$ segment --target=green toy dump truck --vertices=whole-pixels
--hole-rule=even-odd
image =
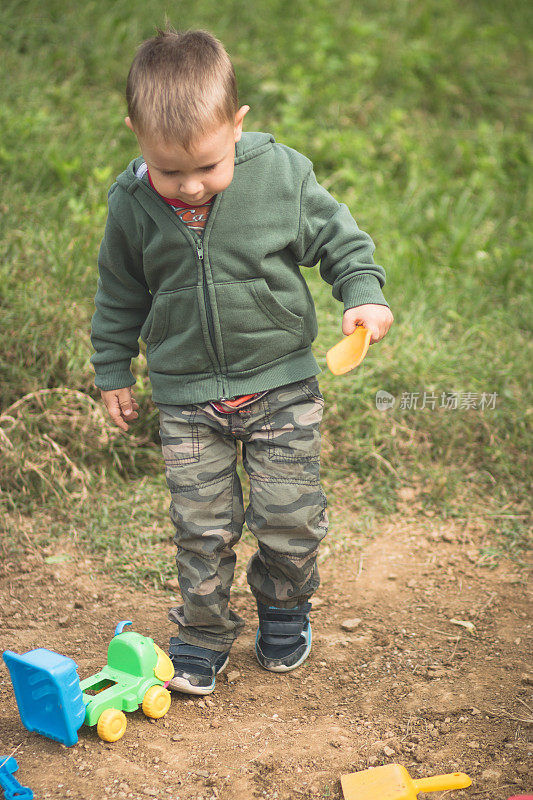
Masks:
[[[21,719],[26,728],[69,746],[78,742],[77,730],[85,723],[90,726],[96,725],[98,734],[104,741],[115,742],[124,735],[127,723],[124,712],[136,711],[140,705],[147,717],[156,718],[164,717],[170,706],[170,694],[166,687],[175,672],[170,659],[151,639],[131,631],[122,631],[129,621],[119,623],[109,645],[107,663],[100,672],[80,682],[77,673],[77,666],[72,659],[42,648],[33,650],[21,655],[6,650],[2,656],[10,672]]]

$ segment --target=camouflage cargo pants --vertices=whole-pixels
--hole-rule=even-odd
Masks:
[[[319,482],[320,424],[324,403],[315,377],[273,390],[241,410],[231,414],[219,413],[210,404],[179,406],[160,405],[160,430],[167,482],[171,493],[170,515],[175,527],[176,560],[183,605],[171,610],[168,617],[179,625],[179,636],[188,643],[223,651],[229,649],[245,622],[228,607],[236,557],[233,548],[239,539],[245,522],[258,541],[258,549],[248,563],[247,576],[252,593],[262,603],[279,607],[293,607],[307,600],[319,585],[316,557],[319,544],[327,531],[326,499]],[[241,484],[237,469],[237,440],[242,442],[243,464],[250,480],[250,498],[248,509],[244,510]]]

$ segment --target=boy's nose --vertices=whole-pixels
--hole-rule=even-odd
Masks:
[[[190,197],[193,197],[201,193],[202,187],[200,182],[196,180],[194,181],[183,181],[180,187],[180,191],[184,194]]]

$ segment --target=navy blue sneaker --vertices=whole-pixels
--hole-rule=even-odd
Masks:
[[[312,639],[309,615],[311,604],[307,602],[293,609],[285,609],[258,604],[259,626],[256,637],[255,648],[257,660],[262,667],[270,671],[279,672],[291,671],[301,665],[310,654]]]
[[[169,655],[175,670],[174,676],[169,683],[169,688],[187,694],[206,695],[214,692],[216,675],[222,672],[227,665],[229,658],[229,651],[221,652],[185,643],[178,637],[170,637]]]

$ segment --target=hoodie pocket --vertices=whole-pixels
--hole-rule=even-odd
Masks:
[[[211,362],[204,341],[198,304],[197,287],[188,287],[177,290],[161,292],[154,298],[151,314],[151,325],[147,319],[147,331],[145,340],[147,344],[147,359],[150,370],[161,373],[178,375],[199,374],[211,371]]]
[[[282,305],[272,293],[264,279],[255,279],[217,284],[215,288],[218,314],[224,343],[225,360],[232,372],[252,369],[282,357],[302,347],[303,331],[303,318]]]

